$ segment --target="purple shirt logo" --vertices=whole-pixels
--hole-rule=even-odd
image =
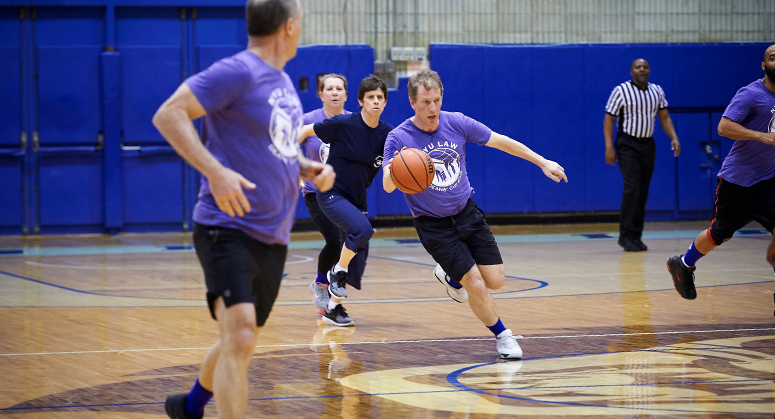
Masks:
[[[435,144],[429,144],[424,150],[430,156],[433,161],[435,169],[435,174],[434,179],[430,187],[435,190],[442,192],[456,188],[460,183],[462,172],[460,167],[461,163],[461,157],[456,150],[458,145],[445,141]]]
[[[295,94],[290,93],[287,89],[278,87],[273,90],[268,100],[272,108],[270,119],[270,132],[272,143],[269,147],[273,154],[284,161],[296,160],[298,156],[298,144],[296,140],[299,136],[302,125],[302,121],[301,104]],[[295,125],[293,121],[297,121]]]

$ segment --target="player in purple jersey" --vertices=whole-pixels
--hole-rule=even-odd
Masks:
[[[522,351],[511,330],[506,329],[498,315],[494,300],[487,289],[500,289],[505,283],[505,271],[499,249],[482,212],[471,197],[473,191],[467,177],[464,146],[467,141],[492,147],[529,161],[541,168],[545,175],[556,182],[567,179],[563,168],[555,162],[545,159],[522,144],[506,136],[494,132],[484,125],[462,114],[441,111],[443,86],[437,72],[423,69],[408,80],[409,101],[416,113],[393,130],[386,141],[384,156],[395,156],[402,148],[418,148],[428,153],[434,162],[436,172],[432,185],[418,194],[404,194],[412,214],[414,225],[423,246],[438,264],[434,270],[434,276],[446,287],[448,295],[457,302],[468,301],[473,312],[497,338],[496,349],[501,359],[522,359]],[[391,159],[384,163],[383,187],[389,193],[397,189],[390,177]]]
[[[771,232],[775,226],[775,43],[765,50],[762,66],[766,76],[738,90],[726,109],[718,126],[718,133],[735,141],[718,174],[718,181],[713,219],[709,228],[698,235],[685,254],[681,256],[673,255],[667,261],[667,267],[673,279],[674,287],[684,299],[695,299],[697,294],[694,282],[695,262],[732,237],[734,233],[754,219]],[[772,261],[773,253],[768,251],[768,260]]]
[[[342,244],[338,260],[327,273],[329,297],[328,306],[322,318],[324,322],[337,326],[353,326],[354,322],[341,304],[342,299],[347,297],[347,284],[359,290],[368,255],[368,243],[374,231],[367,217],[367,191],[382,166],[385,139],[393,127],[379,119],[387,102],[387,88],[384,82],[373,74],[361,80],[358,93],[360,112],[347,115],[339,115],[311,125],[304,125],[301,136],[316,135],[325,143],[330,144],[330,153],[327,161],[337,173],[336,181],[329,192],[317,192],[317,201],[322,211],[341,230]]]
[[[265,322],[279,290],[298,193],[299,178],[311,179],[321,191],[333,186],[334,176],[332,167],[299,156],[298,134],[302,126],[302,107],[291,80],[283,70],[286,62],[295,56],[301,29],[302,10],[298,0],[249,0],[246,6],[248,41],[246,50],[217,62],[207,69],[187,79],[154,115],[153,124],[185,160],[202,173],[202,185],[194,211],[194,241],[196,252],[204,272],[209,310],[219,325],[219,339],[205,356],[196,382],[190,392],[168,396],[164,409],[172,419],[202,418],[206,403],[215,396],[219,418],[243,418],[247,411],[248,369],[258,332]],[[191,120],[202,117],[203,121],[201,141]]]
[[[311,181],[304,181],[303,194],[305,202],[313,222],[324,238],[325,244],[318,257],[317,272],[316,278],[310,285],[310,289],[313,296],[313,302],[320,315],[324,315],[329,302],[329,298],[327,272],[338,262],[341,245],[340,230],[322,211],[317,200],[317,189]],[[313,124],[337,115],[351,113],[343,109],[347,96],[347,81],[344,76],[332,73],[322,76],[319,81],[320,85],[318,94],[324,106],[304,115],[304,124]],[[302,138],[300,143],[304,148],[306,157],[311,160],[325,163],[329,153],[329,145],[321,141],[317,136],[312,135]]]

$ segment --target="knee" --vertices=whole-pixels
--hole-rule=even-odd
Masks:
[[[483,278],[479,272],[471,271],[463,277],[460,282],[464,287],[469,294],[481,295],[487,293],[488,293],[488,287]]]
[[[495,290],[499,289],[503,287],[505,283],[505,268],[501,265],[499,269],[486,277],[485,282],[488,289]]]
[[[354,241],[358,249],[364,248],[368,243],[373,235],[373,229],[369,223],[368,225],[359,226],[353,233],[354,237]]]
[[[226,337],[222,341],[222,349],[233,356],[243,359],[252,357],[257,333],[255,325],[245,323],[228,332]]]

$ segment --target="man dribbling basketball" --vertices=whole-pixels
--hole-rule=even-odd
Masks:
[[[421,149],[433,158],[436,170],[436,176],[431,186],[420,193],[404,195],[412,214],[414,225],[423,246],[438,264],[434,271],[435,277],[447,287],[448,294],[457,302],[468,301],[473,312],[491,331],[497,338],[496,348],[500,359],[522,359],[522,351],[511,330],[505,328],[497,313],[494,301],[488,290],[501,288],[505,281],[505,271],[499,249],[482,212],[471,197],[472,191],[467,175],[463,149],[466,141],[495,148],[529,161],[540,167],[545,175],[556,182],[568,179],[560,165],[537,154],[524,145],[506,136],[494,132],[484,125],[462,114],[440,111],[444,88],[437,72],[425,69],[415,74],[408,81],[409,101],[416,114],[391,131],[385,144],[384,156],[394,156],[404,147]],[[386,159],[382,185],[389,194],[397,188],[389,176],[392,159]]]

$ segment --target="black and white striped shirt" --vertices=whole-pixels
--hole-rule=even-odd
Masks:
[[[642,90],[629,80],[615,87],[612,92],[606,105],[606,113],[619,118],[618,131],[640,138],[647,138],[653,135],[655,120],[655,116],[659,110],[665,109],[668,105],[663,90],[659,85],[648,83],[646,89]]]

